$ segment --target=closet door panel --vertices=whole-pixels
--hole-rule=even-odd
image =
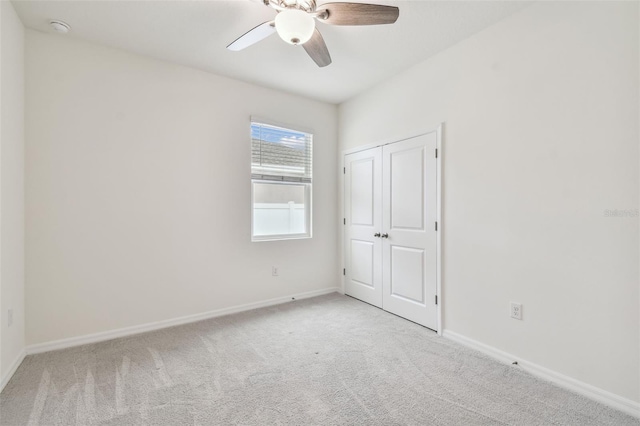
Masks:
[[[425,205],[424,171],[425,148],[420,146],[416,148],[389,154],[390,170],[388,174],[392,179],[390,183],[390,229],[424,230],[425,215],[424,210]]]
[[[375,148],[345,156],[345,197],[344,201],[345,209],[345,293],[375,306],[382,307],[382,258],[380,238],[373,235],[380,232],[382,221],[382,148]]]
[[[383,309],[433,329],[437,329],[437,308],[435,298],[437,289],[436,278],[436,253],[437,245],[435,225],[436,218],[437,176],[435,153],[437,138],[435,132],[383,146],[383,235],[388,236],[382,239]]]

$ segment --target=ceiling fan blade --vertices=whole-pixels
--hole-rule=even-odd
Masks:
[[[316,27],[310,40],[303,44],[304,49],[319,67],[324,67],[329,65],[332,61],[327,47],[322,36]]]
[[[256,43],[275,33],[276,32],[275,25],[275,21],[269,21],[261,24],[252,29],[243,35],[227,46],[227,49],[233,51],[239,51]]]
[[[399,16],[399,8],[394,6],[390,6],[370,4],[340,2],[328,3],[317,7],[319,13],[318,19],[322,22],[334,25],[371,25],[390,24],[395,23]]]

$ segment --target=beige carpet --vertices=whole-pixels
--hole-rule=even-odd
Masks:
[[[639,421],[614,410],[535,378],[515,367],[503,365],[445,339],[426,329],[346,296],[333,294],[112,341],[28,357],[0,396],[0,424],[5,425],[140,425],[335,425],[616,425],[640,425]]]

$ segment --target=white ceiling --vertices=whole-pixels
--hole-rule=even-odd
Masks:
[[[287,45],[276,34],[240,52],[227,51],[226,46],[249,29],[274,17],[276,12],[254,0],[198,1],[185,0],[107,1],[80,0],[70,1],[47,0],[43,1],[13,0],[15,8],[26,27],[45,32],[54,32],[47,23],[52,19],[62,20],[71,25],[72,31],[64,37],[75,37],[140,54],[333,103],[339,103],[472,35],[527,6],[528,1],[417,1],[371,0],[367,2],[394,5],[400,7],[400,17],[394,25],[356,27],[334,26],[318,23],[334,62],[326,68],[318,68],[301,47]],[[323,3],[337,0],[319,0]]]

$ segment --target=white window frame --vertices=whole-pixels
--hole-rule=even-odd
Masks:
[[[280,180],[270,179],[254,179],[252,176],[251,181],[251,241],[256,242],[275,241],[309,239],[313,236],[313,176],[310,182],[294,181],[284,177]],[[283,234],[255,235],[254,228],[254,189],[256,183],[263,184],[290,185],[303,186],[305,190],[304,196],[305,224],[306,232],[294,234]],[[251,125],[256,124],[263,124],[282,128],[288,130],[310,134],[313,139],[313,131],[295,126],[274,122],[274,121],[252,116],[250,122],[249,131],[251,135]],[[313,164],[313,152],[310,158]],[[312,153],[313,151],[313,142],[312,144]]]

